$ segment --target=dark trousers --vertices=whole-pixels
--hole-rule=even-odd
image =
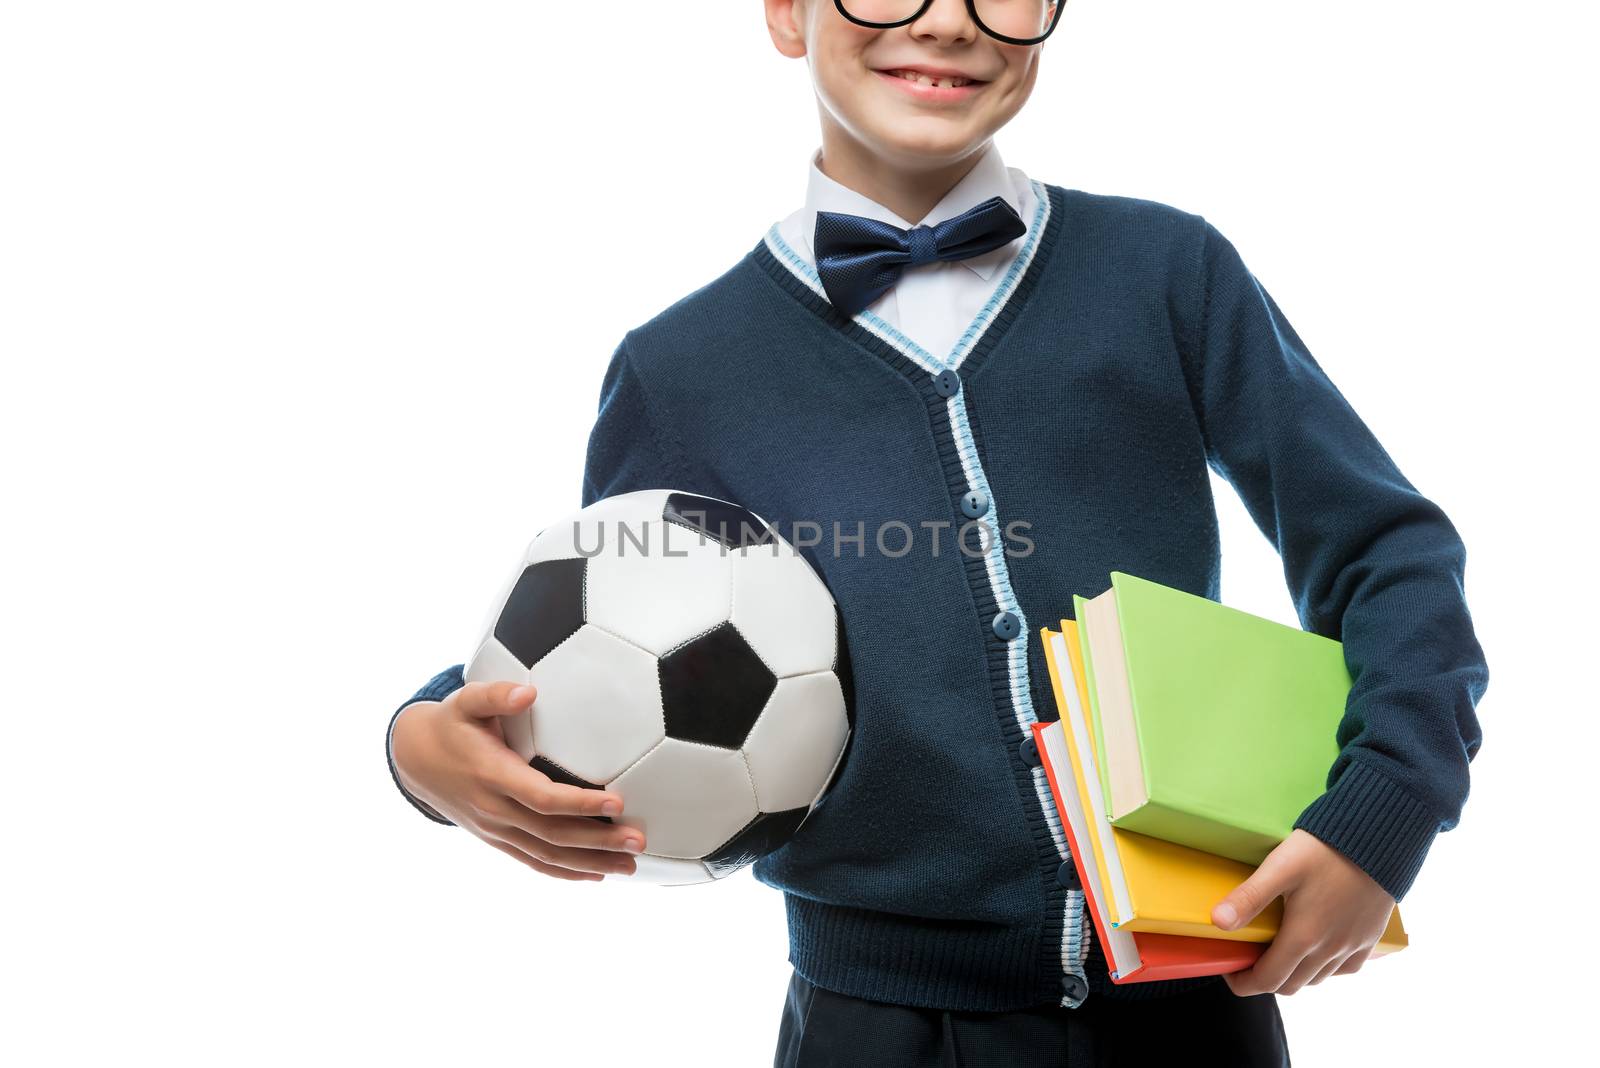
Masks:
[[[1013,1012],[987,1013],[915,1008],[854,998],[813,985],[796,973],[791,977],[780,1025],[774,1068],[1020,1068],[1036,1065],[1093,1068],[1171,1064],[1222,1065],[1239,1068],[1290,1066],[1287,1040],[1274,993],[1239,998],[1222,982],[1195,991],[1141,1001],[1118,1001],[1093,993],[1076,1010],[1047,1005]]]

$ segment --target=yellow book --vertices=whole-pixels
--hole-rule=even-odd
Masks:
[[[1076,621],[1062,619],[1060,633],[1043,630],[1046,659],[1071,760],[1072,777],[1094,830],[1091,843],[1102,886],[1107,888],[1105,907],[1117,929],[1267,943],[1275,937],[1282,920],[1282,899],[1275,900],[1246,926],[1227,932],[1210,923],[1211,908],[1254,872],[1250,865],[1112,826],[1105,812],[1103,792],[1089,787],[1098,784],[1097,752],[1087,716],[1089,697]],[[1408,945],[1397,906],[1373,954],[1392,952]]]
[[[1112,829],[1107,821],[1101,791],[1089,789],[1087,783],[1094,781],[1095,771],[1084,772],[1085,767],[1094,768],[1093,762],[1085,762],[1080,753],[1092,745],[1088,731],[1075,730],[1079,723],[1086,723],[1087,699],[1083,694],[1069,694],[1063,687],[1063,681],[1084,677],[1074,620],[1061,620],[1061,633],[1042,628],[1045,657],[1071,763],[1071,778],[1091,828],[1090,846],[1101,886],[1110,889],[1112,885],[1106,854],[1115,854],[1115,843],[1109,840]],[[1113,927],[1119,926],[1122,916],[1117,907],[1117,896],[1108,892],[1102,905]],[[1071,658],[1071,670],[1062,671],[1056,658],[1064,653]],[[1069,703],[1076,701],[1076,705],[1069,714]]]

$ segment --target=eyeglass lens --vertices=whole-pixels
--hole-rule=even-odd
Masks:
[[[1028,40],[1042,36],[1050,28],[1057,0],[975,0],[973,5],[978,21],[984,29],[1000,36]],[[925,5],[925,0],[841,0],[841,4],[849,15],[864,22],[883,24],[902,23],[916,16]]]

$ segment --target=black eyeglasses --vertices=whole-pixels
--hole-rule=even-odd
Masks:
[[[1043,41],[1053,32],[1066,0],[966,0],[966,5],[973,20],[984,33],[1005,43],[1016,45],[1032,45]],[[835,0],[836,7],[842,16],[851,22],[868,28],[893,28],[914,22],[926,12],[934,0]]]

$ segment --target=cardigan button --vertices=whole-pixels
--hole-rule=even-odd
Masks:
[[[1020,624],[1018,618],[1011,611],[1002,611],[993,618],[992,625],[993,632],[1000,638],[1008,641],[1017,637],[1020,632]]]
[[[1023,741],[1019,747],[1021,758],[1028,767],[1033,768],[1041,766],[1041,761],[1034,736],[1030,733]]]
[[[1057,880],[1060,885],[1070,890],[1077,890],[1081,888],[1081,883],[1074,864],[1070,859],[1061,863],[1057,871]]]
[[[934,387],[939,396],[947,399],[955,395],[960,389],[960,380],[958,375],[953,371],[947,369],[939,373],[933,380]]]
[[[1062,988],[1068,998],[1075,1001],[1082,1001],[1088,995],[1088,986],[1084,979],[1075,975],[1067,974],[1062,977]]]
[[[961,507],[963,514],[972,519],[980,518],[989,511],[989,500],[985,494],[977,490],[972,490],[963,496],[961,503]]]

